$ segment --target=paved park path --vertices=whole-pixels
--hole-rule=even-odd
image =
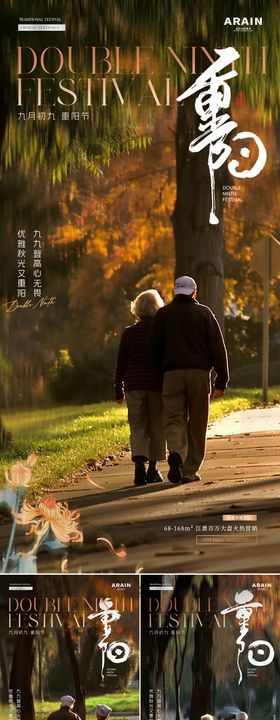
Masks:
[[[133,467],[128,453],[115,465],[87,474],[75,484],[55,492],[56,500],[68,500],[70,508],[79,510],[84,534],[84,546],[82,551],[73,545],[69,557],[69,572],[134,572],[141,568],[148,572],[172,571],[219,572],[271,572],[280,570],[280,406],[232,413],[209,428],[206,460],[203,467],[201,481],[185,485],[174,486],[167,481],[167,463],[160,464],[165,479],[163,483],[136,488],[133,484]],[[40,560],[40,571],[57,571],[57,564],[47,552]],[[126,557],[116,557],[104,541],[97,542],[98,537],[110,538],[114,547],[118,550],[125,546],[127,553]],[[235,516],[232,520],[222,520],[224,514]],[[226,526],[236,527],[232,532],[221,530]]]
[[[233,413],[209,427],[206,459],[201,482],[177,486],[171,485],[166,479],[168,463],[160,463],[165,482],[136,489],[132,484],[133,470],[128,453],[118,465],[91,474],[74,488],[68,487],[70,505],[80,510],[88,550],[82,560],[83,571],[134,571],[140,568],[152,572],[167,570],[207,572],[211,569],[216,572],[261,571],[280,570],[280,406]],[[224,513],[236,515],[257,515],[257,521],[238,521],[237,526],[257,526],[259,530],[231,533],[215,532],[214,544],[210,533],[196,529],[206,525],[216,528],[226,524],[221,520]],[[95,542],[98,536],[110,537],[115,547],[126,545],[127,555],[125,559],[116,558],[104,544]],[[76,557],[70,564],[74,572],[82,562]],[[65,493],[57,492],[58,499],[65,498]],[[190,526],[192,530],[176,530]],[[90,480],[103,488],[91,485]],[[209,535],[205,545],[204,534]]]

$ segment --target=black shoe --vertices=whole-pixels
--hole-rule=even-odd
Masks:
[[[159,470],[157,468],[153,467],[149,467],[147,471],[147,483],[152,483],[163,482],[163,477]]]
[[[190,473],[190,474],[182,476],[182,483],[186,484],[189,483],[202,480],[201,479],[201,476],[197,473]]]
[[[180,455],[176,452],[173,452],[169,454],[168,462],[170,469],[168,473],[168,478],[170,482],[176,484],[176,483],[180,483],[182,479],[182,460]]]
[[[147,476],[145,466],[141,464],[136,464],[135,466],[134,485],[137,486],[142,486],[146,484],[147,482]]]

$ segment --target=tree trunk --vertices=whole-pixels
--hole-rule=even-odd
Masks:
[[[59,660],[62,664],[65,660],[65,638],[61,632],[61,630],[57,628],[55,631],[56,637],[57,647],[57,651]]]
[[[177,635],[175,629],[175,634],[174,638],[175,646],[174,669],[174,680],[175,702],[175,708],[176,712],[175,719],[177,720],[181,720],[180,707],[180,687],[178,675],[178,640]]]
[[[1,417],[0,420],[0,448],[2,449],[6,449],[11,443],[11,433],[6,430],[2,422]]]
[[[72,676],[74,688],[75,696],[75,705],[74,710],[81,718],[81,720],[86,720],[85,694],[85,690],[81,685],[79,665],[75,652],[74,643],[72,637],[71,630],[68,624],[66,622],[65,626],[65,637],[66,647],[69,657],[72,672]]]
[[[40,635],[38,638],[38,695],[41,702],[45,701],[44,700],[44,680],[42,668],[42,643]]]
[[[171,635],[170,614],[178,620],[183,610],[185,598],[192,584],[193,576],[191,575],[183,576],[185,575],[178,575],[176,579],[174,590],[171,599],[170,598],[172,607],[176,599],[176,610],[174,608],[167,612],[164,620],[163,629],[164,633],[163,635],[159,635],[157,640],[158,646],[158,653],[157,676],[159,679],[163,668],[166,651],[171,638],[174,636]],[[166,629],[169,634],[165,634]]]
[[[215,173],[216,187],[216,213],[220,221],[218,225],[209,225],[209,218],[211,203],[210,181],[208,163],[208,148],[196,154],[188,150],[191,141],[197,134],[197,122],[194,109],[194,99],[190,98],[183,105],[178,107],[176,135],[176,170],[177,192],[175,205],[172,217],[172,221],[174,234],[176,263],[175,268],[175,278],[184,275],[194,276],[198,286],[198,298],[200,302],[209,306],[223,327],[224,255],[222,207],[222,183],[225,172],[221,169]]]
[[[21,709],[19,713],[21,720],[35,720],[35,712],[33,695],[32,690],[32,674],[33,670],[35,653],[34,640],[34,636],[20,636],[16,641],[12,663],[10,679],[10,687],[13,692],[13,700],[15,705],[19,699]]]
[[[162,576],[157,575],[148,577],[142,576],[141,581],[141,626],[142,630],[141,643],[141,701],[142,707],[141,718],[145,720],[157,718],[157,692],[158,684],[156,676],[156,670],[158,663],[158,635],[150,635],[148,624],[149,610],[149,585],[154,581],[158,584],[162,578]],[[153,598],[160,604],[160,591],[153,591]]]
[[[190,712],[190,720],[200,720],[202,714],[211,713],[213,706],[213,682],[212,655],[214,624],[214,617],[217,607],[218,576],[213,576],[213,586],[211,589],[207,580],[203,579],[200,591],[201,605],[201,610],[207,610],[209,597],[211,602],[211,611],[208,617],[204,618],[203,626],[197,621],[195,630],[194,645],[194,652],[192,664],[193,684]]]
[[[91,662],[92,656],[95,648],[98,641],[98,633],[96,627],[91,627],[93,628],[88,628],[84,639],[82,649],[81,651],[80,668],[81,685],[86,688],[86,684]]]
[[[143,720],[147,720],[148,717],[157,718],[157,690],[160,689],[160,682],[162,682],[162,704],[165,708],[166,697],[165,678],[165,667],[164,660],[169,641],[175,637],[171,633],[170,614],[179,620],[184,606],[184,601],[192,583],[193,576],[189,576],[177,575],[173,593],[170,599],[173,609],[166,612],[162,626],[163,630],[163,635],[150,635],[147,618],[149,617],[149,586],[153,581],[152,575],[147,580],[144,575],[141,581],[141,594],[142,598],[141,605],[142,645],[142,672],[141,677],[142,699],[142,714]],[[153,591],[153,598],[160,606],[160,591]],[[149,706],[149,692],[152,692],[153,700],[152,710]],[[158,584],[160,576],[154,576],[154,583]],[[176,598],[176,611],[174,608]]]
[[[9,687],[8,666],[8,662],[6,648],[5,643],[3,637],[0,640],[0,657],[1,675],[2,679],[1,694],[1,705],[8,705],[9,699]]]
[[[275,672],[277,673],[277,674],[279,678],[280,672],[280,663],[277,655],[275,653],[274,658],[274,660],[273,660]],[[264,628],[264,634],[266,638],[266,639],[273,647],[273,642],[267,629],[268,628]]]

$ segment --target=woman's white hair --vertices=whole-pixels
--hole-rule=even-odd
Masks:
[[[163,307],[164,303],[163,300],[157,290],[151,289],[140,293],[131,304],[130,308],[131,312],[134,316],[138,318],[149,317],[154,317],[156,313],[159,308]]]

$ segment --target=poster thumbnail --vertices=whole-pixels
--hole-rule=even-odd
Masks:
[[[46,718],[59,716],[80,718],[93,717],[99,719],[111,716],[116,718],[139,717],[139,687],[138,678],[139,656],[139,614],[138,577],[134,575],[64,575],[3,576],[1,582],[1,720],[32,720],[37,717]]]
[[[242,720],[268,717],[275,718],[279,717],[279,634],[278,627],[279,605],[279,575],[143,575],[141,580],[142,648],[142,718],[170,719],[189,718],[193,720],[216,718],[227,720]]]
[[[1,221],[0,274],[0,513],[0,546],[3,572],[86,572],[182,571],[249,572],[278,570],[279,524],[278,500],[279,468],[280,287],[279,72],[279,0],[196,1],[188,0],[2,0],[0,11],[1,56],[0,125]],[[179,378],[177,392],[169,373]]]

